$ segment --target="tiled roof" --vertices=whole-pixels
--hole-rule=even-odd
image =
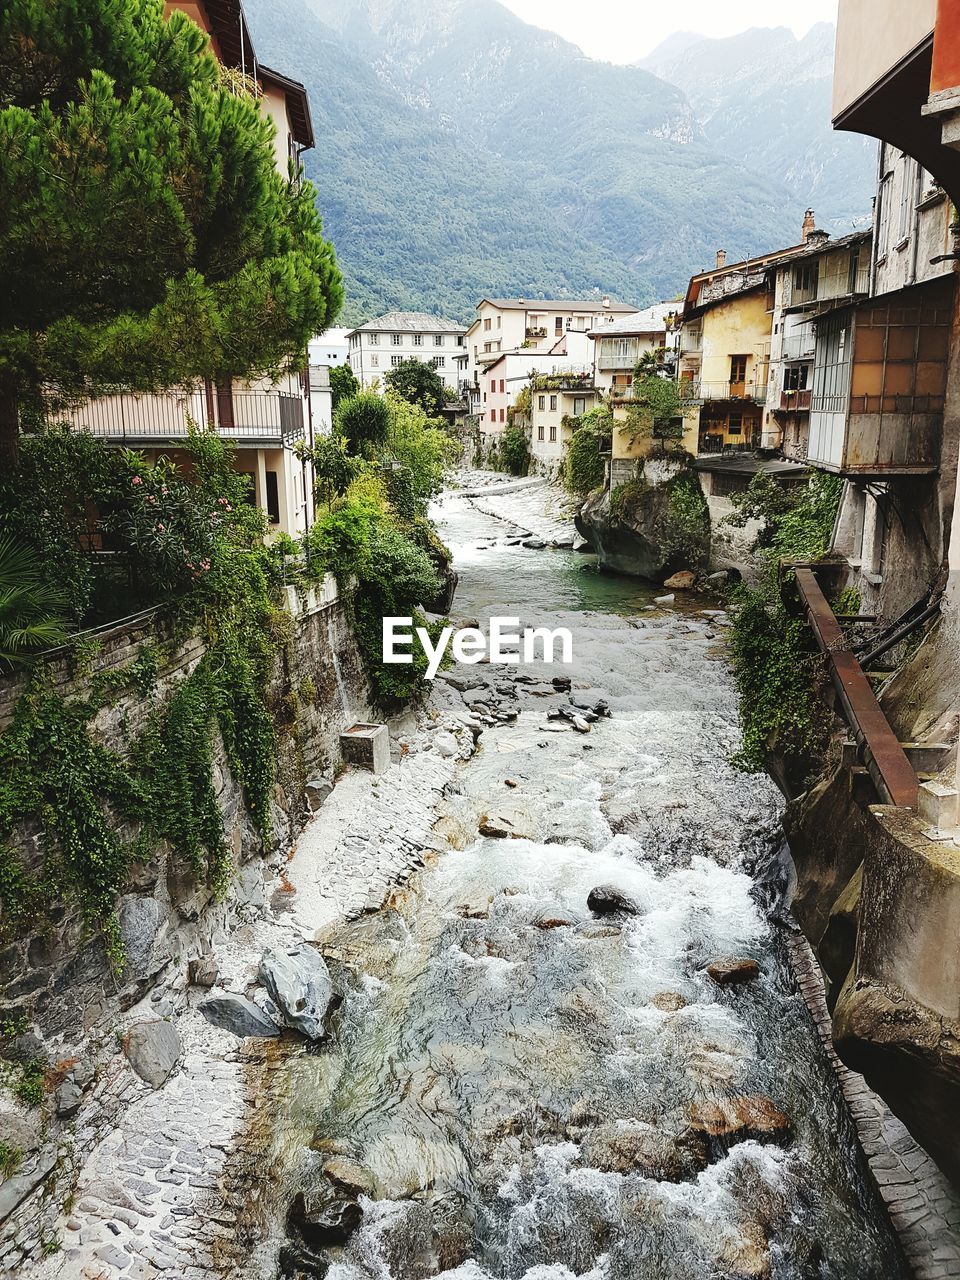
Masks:
[[[679,313],[682,309],[682,302],[660,303],[591,330],[590,336],[628,336],[658,332],[665,329],[665,318],[670,312]]]
[[[391,312],[370,320],[348,332],[352,333],[365,332],[404,332],[453,333],[462,334],[466,333],[466,326],[443,318],[420,312]]]
[[[481,300],[480,306],[485,302],[501,310],[512,310],[540,312],[569,312],[579,314],[586,314],[600,311],[618,314],[634,313],[637,309],[634,305],[611,301],[605,307],[599,298],[566,300],[527,298],[486,298]]]

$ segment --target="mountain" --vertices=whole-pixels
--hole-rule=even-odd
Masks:
[[[643,67],[617,66],[588,59],[573,44],[524,23],[494,0],[245,0],[256,46],[264,62],[304,81],[310,93],[318,146],[304,158],[347,278],[348,322],[387,309],[427,309],[466,319],[481,296],[574,296],[607,292],[639,305],[676,294],[722,245],[732,258],[795,242],[806,199],[745,155],[733,156],[709,134],[684,88]],[[672,58],[679,61],[702,46],[702,37],[685,36],[672,41]]]
[[[830,126],[835,28],[829,23],[818,23],[800,40],[787,28],[754,28],[725,40],[671,36],[637,66],[654,73],[684,92],[706,137],[723,152],[786,187],[801,202],[816,209],[818,226],[841,233],[867,221],[876,165],[876,142],[861,136],[834,132]]]

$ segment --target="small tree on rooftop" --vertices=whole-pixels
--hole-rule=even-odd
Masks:
[[[310,336],[330,325],[342,301],[342,284],[332,248],[324,239],[313,186],[276,171],[272,125],[252,94],[221,70],[204,33],[179,10],[165,18],[163,0],[7,0],[0,8],[0,465],[17,462],[20,413],[39,406],[46,387],[77,397],[118,385],[148,391],[190,380],[276,373],[303,354]]]
[[[385,379],[386,388],[408,402],[421,408],[430,417],[436,416],[445,402],[445,387],[443,381],[433,366],[417,359],[409,359],[403,361],[386,374]]]

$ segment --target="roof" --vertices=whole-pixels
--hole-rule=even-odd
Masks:
[[[764,273],[768,267],[775,265],[780,261],[791,259],[808,251],[808,245],[804,242],[798,245],[702,272],[691,277],[684,300],[684,315],[689,318],[690,314],[698,309],[700,295],[703,287],[722,281],[728,281],[732,287],[703,305],[707,306],[723,301],[726,297],[762,283]]]
[[[278,88],[285,96],[286,108],[292,136],[301,147],[309,149],[313,147],[315,140],[307,92],[304,85],[260,64],[258,68],[258,75],[263,85]]]
[[[619,314],[631,314],[637,311],[635,306],[611,300],[605,306],[599,298],[583,299],[569,299],[509,298],[484,298],[476,305],[481,306],[486,303],[500,310],[527,311],[541,312],[546,311],[581,313],[597,311]]]
[[[694,461],[695,470],[740,475],[753,475],[759,472],[782,479],[799,478],[810,470],[805,464],[780,458],[765,458],[753,453],[732,453],[697,457]]]
[[[671,303],[659,303],[628,316],[624,316],[599,328],[590,330],[588,337],[635,336],[665,331],[667,314],[680,312],[681,307],[678,302]]]
[[[397,331],[466,334],[466,326],[444,318],[420,312],[390,312],[370,320],[348,332],[347,336],[361,332]]]
[[[221,61],[227,66],[239,68],[244,67],[252,76],[256,69],[256,59],[249,31],[249,26],[240,0],[200,0],[200,6],[206,13]]]

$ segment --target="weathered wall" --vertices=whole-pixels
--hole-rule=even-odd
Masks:
[[[340,764],[339,734],[355,721],[371,719],[366,682],[351,628],[349,605],[329,578],[324,588],[299,599],[290,591],[291,617],[268,698],[276,731],[277,759],[273,838],[265,848],[247,813],[220,739],[215,740],[212,773],[235,871],[230,888],[222,901],[165,847],[132,866],[118,912],[126,950],[126,969],[117,979],[111,971],[102,937],[85,929],[70,898],[58,902],[22,937],[7,941],[0,951],[0,1017],[27,1020],[31,1028],[5,1050],[66,1065],[70,1080],[86,1090],[93,1081],[96,1044],[111,1036],[117,1015],[152,991],[156,1000],[166,981],[181,980],[189,959],[205,953],[264,901],[265,884],[284,860],[309,811],[307,783],[334,772]],[[157,701],[163,703],[204,657],[204,642],[195,635],[174,643],[167,623],[153,615],[100,634],[100,649],[87,673],[79,676],[67,655],[48,665],[51,681],[66,697],[81,693],[91,676],[125,667],[149,643],[165,655],[150,702],[131,689],[97,713],[90,730],[97,741],[122,750],[144,725]],[[31,1231],[30,1195],[59,1158],[57,1099],[50,1096],[25,1119],[0,1091],[0,1132],[0,1139],[24,1149],[21,1169],[0,1183],[0,1271],[7,1248],[19,1248]],[[23,832],[18,852],[34,875],[43,870],[44,853],[39,831]],[[26,681],[9,677],[0,683],[0,731],[5,727]],[[95,1125],[84,1128],[93,1142]]]

